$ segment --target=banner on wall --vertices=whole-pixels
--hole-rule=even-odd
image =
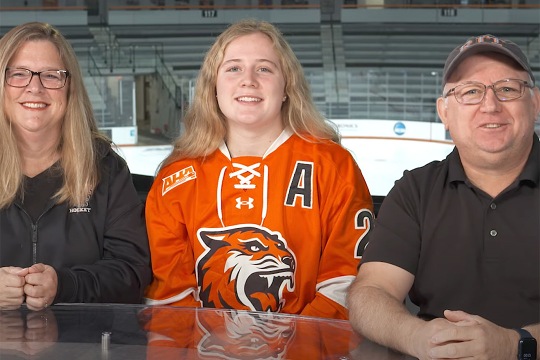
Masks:
[[[417,139],[441,141],[451,141],[442,123],[411,121],[370,119],[330,119],[337,126],[340,133],[343,137],[373,137],[390,138]]]

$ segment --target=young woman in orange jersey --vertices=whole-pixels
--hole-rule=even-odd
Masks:
[[[174,149],[162,165],[147,199],[146,216],[151,249],[154,279],[146,294],[147,304],[165,304],[267,311],[346,319],[345,295],[356,274],[373,218],[371,197],[361,172],[350,153],[340,145],[338,133],[321,115],[314,104],[301,65],[282,35],[273,25],[263,21],[245,20],[232,25],[219,36],[205,57],[199,75],[193,103],[185,117],[185,132],[174,142]]]

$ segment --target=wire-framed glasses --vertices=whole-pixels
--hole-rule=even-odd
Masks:
[[[69,76],[69,72],[65,70],[48,70],[37,72],[22,68],[7,68],[5,74],[6,83],[10,86],[20,88],[25,87],[29,85],[34,75],[38,76],[43,87],[47,89],[59,89],[64,87]]]
[[[447,92],[444,96],[445,98],[453,93],[455,98],[458,103],[468,105],[474,105],[482,102],[488,89],[491,88],[498,100],[502,102],[514,100],[522,97],[526,88],[533,88],[533,85],[526,81],[518,79],[502,79],[490,85],[486,85],[479,82],[468,82],[458,85]]]

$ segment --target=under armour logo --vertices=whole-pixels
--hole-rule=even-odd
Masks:
[[[240,169],[229,174],[229,178],[237,177],[240,183],[233,186],[237,189],[254,189],[255,185],[251,184],[251,180],[256,176],[259,177],[261,176],[260,172],[254,170],[259,167],[261,163],[257,163],[250,166],[246,166],[242,164],[232,163],[233,167]],[[245,173],[248,173],[248,175],[244,176]]]
[[[236,206],[237,209],[241,209],[242,206],[248,206],[249,209],[251,209],[255,206],[253,205],[254,199],[250,197],[249,196],[248,200],[243,200],[239,197],[235,199],[237,203]]]

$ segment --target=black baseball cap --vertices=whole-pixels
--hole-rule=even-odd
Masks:
[[[504,40],[489,34],[469,38],[464,44],[456,47],[449,55],[444,65],[442,86],[444,86],[452,73],[465,58],[471,55],[486,52],[496,52],[507,56],[514,60],[526,71],[527,71],[534,85],[535,79],[526,56],[517,44],[508,40]]]

